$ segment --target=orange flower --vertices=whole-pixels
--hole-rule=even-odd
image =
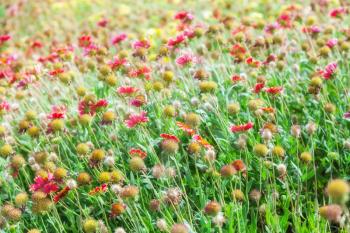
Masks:
[[[182,130],[186,132],[191,135],[195,134],[195,130],[193,129],[188,125],[184,123],[180,122],[176,122],[176,125]]]

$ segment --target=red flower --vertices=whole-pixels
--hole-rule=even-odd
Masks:
[[[238,26],[237,28],[233,29],[231,33],[233,36],[241,32],[246,32],[247,28],[246,26],[242,25]]]
[[[240,82],[238,81],[242,81],[245,79],[238,75],[233,75],[231,78],[232,82],[235,83]]]
[[[292,27],[292,20],[291,16],[285,13],[281,14],[283,15],[280,15],[278,19],[277,18],[277,22],[280,23],[278,24],[284,28],[288,28]]]
[[[124,33],[120,33],[122,34],[119,34],[113,37],[111,42],[112,42],[113,45],[118,44],[123,41],[127,38],[127,35]]]
[[[236,161],[232,162],[232,166],[236,169],[234,170],[241,171],[246,171],[246,166],[242,160],[238,159],[239,160],[234,160]]]
[[[132,77],[139,77],[144,76],[147,80],[148,78],[149,80],[150,76],[151,69],[146,66],[144,66],[140,68],[135,70],[132,70],[129,72],[129,76]]]
[[[104,99],[101,99],[94,103],[89,103],[85,101],[80,101],[78,105],[78,111],[80,115],[86,114],[87,113],[91,115],[93,115],[97,112],[96,111],[100,109],[100,108],[107,107],[108,103],[108,101]]]
[[[121,86],[123,87],[119,87],[117,90],[118,93],[122,95],[130,95],[136,93],[138,90],[139,89],[131,86]]]
[[[130,115],[126,121],[125,119],[125,123],[128,128],[132,128],[141,123],[145,123],[149,121],[148,117],[145,115],[148,113],[144,112],[141,112],[139,115],[133,114]]]
[[[169,140],[173,140],[177,142],[181,141],[174,135],[168,134],[160,134],[160,138],[161,137],[164,139]]]
[[[65,187],[56,194],[53,198],[54,202],[56,203],[61,199],[67,195],[70,190],[71,189],[67,186]]]
[[[31,48],[39,48],[43,47],[43,44],[39,41],[35,41],[31,44]]]
[[[133,148],[131,150],[130,148],[129,154],[132,156],[136,155],[137,156],[138,156],[143,159],[147,157],[147,153],[141,150],[142,149],[137,149]]]
[[[252,122],[248,122],[248,123],[241,125],[235,125],[231,126],[231,132],[241,132],[251,130],[249,129],[253,128],[254,124]]]
[[[348,119],[350,118],[350,111],[348,112],[347,112],[343,114],[343,118]]]
[[[239,54],[244,54],[246,53],[246,49],[242,46],[239,44],[234,44],[230,50],[230,54],[235,57],[236,56],[241,55]]]
[[[263,63],[264,65],[268,65],[271,61],[272,62],[276,60],[276,56],[274,54],[270,54]]]
[[[49,172],[47,177],[43,177],[39,176],[35,177],[34,182],[35,183],[30,186],[31,191],[37,191],[39,190],[44,192],[47,194],[51,193],[52,192],[56,192],[58,189],[58,185],[55,183],[53,174],[50,173]]]
[[[275,87],[270,87],[265,89],[265,93],[266,92],[270,94],[274,94],[273,95],[281,93],[283,91],[283,87],[277,86]]]
[[[65,118],[66,108],[65,106],[53,106],[51,110],[51,112],[48,116],[48,119],[60,119]]]
[[[194,16],[188,12],[186,11],[181,11],[177,13],[174,18],[178,20],[182,20],[180,21],[185,22],[193,20]]]
[[[261,110],[263,110],[265,112],[270,113],[274,113],[275,111],[276,110],[272,107],[262,107]]]
[[[264,82],[261,82],[257,83],[253,89],[253,92],[256,93],[260,93],[260,91],[264,88],[265,84]]]
[[[101,193],[106,192],[108,187],[107,184],[101,184],[103,185],[99,186],[96,187],[90,191],[89,190],[89,195],[93,195]]]
[[[108,20],[106,19],[100,19],[102,20],[98,21],[97,25],[101,27],[106,27],[108,22]]]
[[[78,41],[79,41],[79,46],[81,47],[85,47],[83,48],[90,46],[92,44],[92,40],[91,36],[85,35],[84,35],[80,37]]]
[[[251,66],[256,68],[260,66],[260,61],[256,60],[252,57],[250,57],[246,59],[246,63]]]
[[[110,69],[117,69],[126,64],[127,62],[128,61],[124,58],[120,59],[116,57],[117,58],[115,58],[107,64],[112,68]]]
[[[55,69],[49,72],[50,75],[53,76],[58,76],[56,75],[60,74],[64,72],[64,69],[60,68],[56,68],[58,69]]]
[[[174,47],[180,44],[185,41],[186,38],[184,34],[182,34],[178,35],[175,39],[170,38],[172,39],[169,39],[167,45],[170,47]]]
[[[108,101],[104,99],[101,99],[97,101],[97,102],[90,106],[91,111],[94,112],[95,112],[100,109],[108,106]]]

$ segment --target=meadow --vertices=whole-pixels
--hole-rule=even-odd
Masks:
[[[345,0],[203,0],[199,1],[181,0],[0,0],[0,232],[27,233],[161,233],[232,233],[236,232],[297,233],[346,233],[350,232],[350,30],[350,2]]]

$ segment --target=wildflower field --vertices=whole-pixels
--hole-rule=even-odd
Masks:
[[[160,233],[233,233],[237,232],[302,233],[350,233],[350,1],[342,0],[144,0],[0,0],[0,232],[27,233]]]

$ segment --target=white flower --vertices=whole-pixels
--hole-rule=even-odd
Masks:
[[[176,100],[174,101],[173,102],[173,106],[178,109],[181,107],[181,102]]]
[[[166,231],[167,229],[167,224],[165,220],[163,219],[158,219],[156,223],[157,226],[160,231]]]
[[[58,157],[56,153],[52,152],[49,154],[49,160],[54,162],[58,160]]]
[[[77,186],[77,182],[73,179],[69,179],[68,181],[67,179],[66,185],[71,189],[75,189]]]
[[[28,163],[31,165],[34,165],[36,162],[34,157],[30,156],[28,159]]]
[[[111,189],[115,194],[119,194],[122,190],[122,187],[121,186],[117,184],[113,184],[111,187]]]
[[[345,149],[350,150],[350,139],[346,139],[343,144]]]
[[[114,166],[115,161],[113,156],[108,156],[104,159],[104,163],[106,166],[110,166],[110,167]]]
[[[270,130],[268,129],[263,129],[261,133],[262,138],[266,141],[267,141],[271,140],[273,136]]]
[[[116,228],[114,232],[117,233],[125,233],[127,232],[123,229],[125,228],[119,227],[117,228]]]
[[[214,224],[218,225],[220,228],[226,221],[226,220],[222,212],[219,212],[212,220]]]
[[[283,164],[279,164],[278,166],[277,164],[277,169],[280,175],[281,176],[282,176],[286,175],[287,171],[287,169],[285,165]]]
[[[199,103],[200,102],[198,98],[196,97],[192,97],[191,100],[191,104],[195,106],[197,106]]]
[[[35,163],[31,165],[31,167],[33,171],[37,171],[41,169],[40,165],[36,163]]]

